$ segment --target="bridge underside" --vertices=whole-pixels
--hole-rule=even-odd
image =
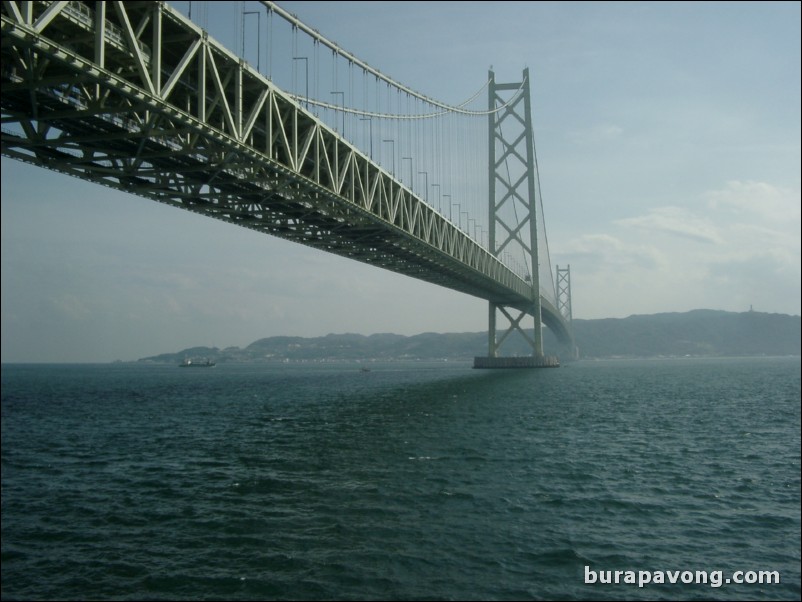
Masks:
[[[164,4],[149,2],[115,3],[116,16],[107,14],[124,32],[125,47],[119,48],[66,13],[22,15],[9,10],[15,3],[6,3],[2,17],[2,153],[6,156],[420,279],[526,312],[532,312],[532,287],[470,238],[322,123]],[[557,309],[544,304],[543,320],[562,339],[569,336]],[[152,43],[145,53],[142,38]],[[129,22],[141,23],[135,32]]]
[[[2,150],[4,155],[241,226],[313,247],[506,305],[524,308],[529,301],[451,257],[437,252],[429,245],[400,230],[387,228],[387,223],[323,190],[307,180],[285,173],[274,166],[250,164],[248,168],[262,170],[263,180],[247,182],[232,174],[231,169],[245,167],[250,158],[232,153],[223,157],[197,151],[182,156],[170,151],[159,137],[133,137],[120,123],[107,120],[104,116],[73,110],[59,99],[37,93],[34,112],[38,119],[19,120],[24,130],[45,131],[56,138],[28,138],[3,131]],[[28,90],[5,90],[5,82],[2,102],[4,117],[10,114],[20,115],[31,101]],[[147,159],[146,163],[133,167],[122,166],[129,155]],[[205,171],[214,165],[213,189],[208,186],[212,180]],[[81,144],[80,154],[74,152],[76,142]]]

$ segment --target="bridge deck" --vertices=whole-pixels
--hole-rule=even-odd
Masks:
[[[102,12],[94,13],[84,3],[26,3],[22,13],[12,1],[2,5],[2,154],[403,274],[525,311],[532,311],[533,287],[353,146],[169,6],[152,2],[94,4]],[[544,321],[551,327],[565,330],[558,311],[544,299]]]

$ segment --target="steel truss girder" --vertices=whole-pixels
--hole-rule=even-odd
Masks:
[[[385,268],[526,311],[532,302],[532,287],[354,147],[178,13],[162,2],[118,2],[93,14],[92,8],[104,3],[7,1],[2,4],[2,153],[7,156]]]

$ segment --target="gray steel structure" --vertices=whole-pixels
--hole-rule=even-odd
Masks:
[[[197,26],[163,2],[6,2],[2,3],[2,151],[3,155],[424,280],[532,314],[534,285],[519,276],[369,158]],[[556,307],[542,300],[543,321],[563,340],[569,340],[569,327]]]
[[[571,284],[570,279],[570,265],[564,268],[560,268],[558,264],[556,267],[557,279],[557,301],[559,310],[569,325],[572,323]]]
[[[571,337],[570,345],[568,351],[573,359],[579,359],[579,351],[575,344],[573,337],[571,289],[570,264],[564,268],[560,268],[558,264],[556,267],[557,283],[557,301],[558,309],[569,326],[569,333]]]
[[[518,246],[530,263],[530,285],[532,290],[530,308],[518,308],[519,316],[513,317],[502,302],[490,300],[488,310],[488,357],[496,358],[501,345],[511,333],[517,332],[528,341],[536,358],[544,355],[541,328],[543,301],[539,292],[539,263],[537,238],[536,178],[528,69],[524,69],[522,82],[501,84],[496,83],[494,73],[489,71],[488,104],[489,117],[488,126],[489,186],[488,195],[489,225],[489,246],[492,253],[498,257],[508,246]],[[502,311],[510,325],[501,337],[497,336],[497,311]],[[533,338],[521,326],[521,321],[528,313],[534,317]],[[504,218],[500,210],[505,207],[514,207],[515,224]],[[523,211],[523,217],[518,215],[517,206]],[[505,93],[512,98],[504,98]]]

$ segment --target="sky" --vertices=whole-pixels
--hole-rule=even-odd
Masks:
[[[622,318],[630,315],[708,309],[800,314],[800,4],[796,2],[597,2],[278,2],[284,8],[361,59],[415,90],[455,104],[483,85],[491,65],[499,81],[519,81],[523,68],[530,68],[534,127],[551,263],[570,266],[574,319]],[[321,336],[330,333],[478,332],[487,329],[487,302],[413,279],[5,158],[1,165],[2,253],[2,362],[85,362],[126,361],[194,346],[243,347],[260,338],[278,335]],[[209,22],[231,21],[230,10],[208,3]],[[173,2],[184,13],[189,2]]]

